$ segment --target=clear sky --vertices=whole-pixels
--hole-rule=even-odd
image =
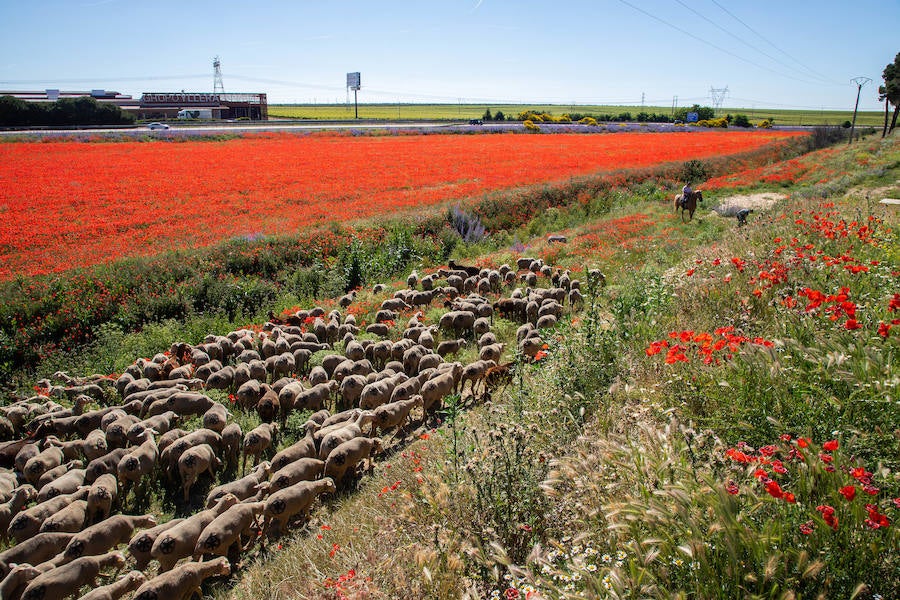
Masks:
[[[900,50],[900,0],[560,0],[553,2],[498,0],[351,0],[334,2],[295,0],[0,0],[0,89],[108,89],[138,96],[143,92],[213,91],[213,56],[220,56],[225,92],[267,92],[271,103],[347,101],[346,73],[361,71],[360,102],[430,102],[602,104],[670,105],[711,104],[710,88],[728,88],[723,107],[852,108],[857,93],[851,78],[861,76],[873,79],[862,91],[861,109],[881,109],[876,96],[883,68]]]

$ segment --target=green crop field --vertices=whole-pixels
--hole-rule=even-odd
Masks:
[[[359,104],[358,109],[359,119],[394,120],[464,120],[481,118],[488,109],[493,115],[500,111],[506,116],[514,118],[520,113],[527,110],[550,113],[556,117],[563,114],[598,115],[617,115],[629,112],[635,120],[640,112],[668,115],[672,113],[671,107],[651,106],[646,107],[602,105],[561,105],[521,104],[499,105],[475,104],[399,104]],[[753,122],[769,119],[780,125],[837,125],[852,119],[852,110],[842,111],[788,110],[757,108],[726,107],[717,111],[717,116],[744,114]],[[307,119],[314,120],[344,120],[356,118],[356,110],[353,104],[302,104],[298,105],[269,105],[269,118]],[[884,114],[876,110],[858,113],[857,124],[863,126],[882,126]]]

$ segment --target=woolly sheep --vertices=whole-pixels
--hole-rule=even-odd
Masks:
[[[239,502],[235,495],[227,494],[221,498],[213,508],[202,511],[195,514],[162,533],[153,544],[150,555],[159,562],[159,574],[170,570],[182,558],[192,556],[197,540],[205,527],[217,516]],[[170,600],[169,596],[164,600]]]
[[[106,519],[110,514],[118,496],[118,480],[114,474],[110,473],[106,473],[97,478],[90,487],[87,499],[87,524],[96,523]]]
[[[221,464],[220,459],[216,456],[215,452],[209,444],[201,444],[185,451],[178,459],[178,467],[180,478],[181,476],[184,501],[187,502],[190,498],[189,490],[203,472],[207,472],[214,478],[214,472]]]
[[[124,556],[116,551],[98,556],[84,556],[43,573],[34,578],[25,589],[22,595],[22,600],[60,600],[75,595],[82,586],[93,585],[101,570],[111,567],[118,569],[125,565]]]
[[[144,571],[152,558],[151,553],[153,545],[157,538],[166,531],[177,525],[185,520],[184,518],[177,518],[148,529],[145,529],[133,535],[127,546],[127,551],[135,559],[135,568],[140,571]]]
[[[146,577],[137,569],[126,574],[114,582],[100,587],[95,588],[78,600],[117,600],[146,582]]]
[[[232,494],[242,501],[246,500],[256,493],[258,484],[269,479],[272,469],[271,464],[267,461],[263,461],[248,474],[239,479],[224,483],[213,488],[207,495],[205,504],[206,508],[211,508],[224,496],[228,494]]]
[[[264,529],[276,535],[281,533],[282,529],[292,517],[301,514],[307,519],[309,509],[317,497],[324,493],[332,493],[336,491],[335,480],[329,476],[320,480],[312,481],[302,481],[273,493],[264,503],[265,524]]]
[[[197,540],[193,553],[194,560],[198,560],[204,555],[209,554],[223,556],[227,554],[230,547],[237,542],[240,547],[240,540],[242,535],[250,537],[251,543],[255,541],[256,536],[251,534],[252,527],[258,526],[257,517],[261,515],[266,505],[264,502],[237,503],[213,519],[203,530]],[[247,548],[240,548],[241,552]]]
[[[200,593],[200,588],[204,580],[213,576],[228,575],[231,571],[228,559],[223,557],[203,563],[192,562],[181,565],[171,571],[160,574],[141,585],[135,593],[133,600],[182,600],[193,597],[194,593]]]
[[[261,454],[270,447],[278,429],[277,425],[273,423],[263,423],[246,434],[243,441],[243,456],[242,473],[246,471],[247,456],[253,456],[254,460],[253,466],[259,465]]]
[[[67,545],[64,551],[65,559],[73,560],[83,556],[92,556],[104,553],[121,543],[128,541],[136,528],[148,528],[157,525],[157,519],[151,515],[114,515],[100,522],[90,526],[74,536]]]

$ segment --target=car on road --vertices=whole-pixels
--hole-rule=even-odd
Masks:
[[[483,125],[483,121],[480,119],[472,119],[468,121],[470,125]]]
[[[162,123],[156,122],[152,122],[147,125],[147,127],[151,130],[167,130],[170,128],[169,125]]]

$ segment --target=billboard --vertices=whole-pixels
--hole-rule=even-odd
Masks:
[[[347,87],[355,91],[361,90],[360,77],[360,72],[353,72],[351,73],[347,73],[346,79],[347,81]]]
[[[698,122],[699,118],[699,113],[697,112],[688,112],[686,116],[686,122],[690,123],[694,122]]]
[[[220,98],[218,94],[202,93],[156,93],[144,92],[141,98],[141,105],[146,106],[164,104],[193,105],[202,105],[219,104]]]

